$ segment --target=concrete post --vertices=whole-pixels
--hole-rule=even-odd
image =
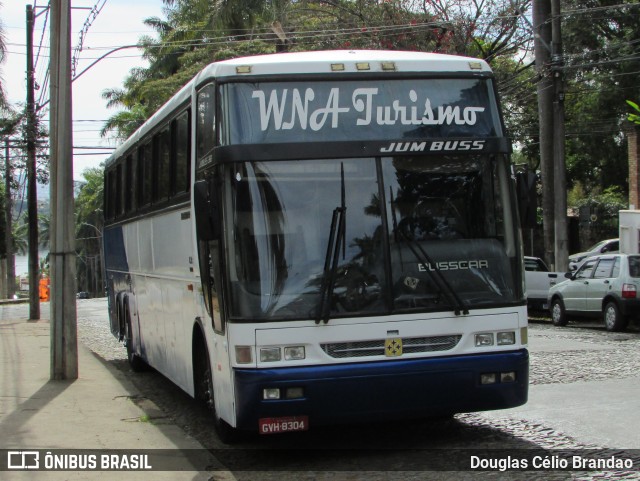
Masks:
[[[74,379],[78,377],[77,327],[76,302],[76,265],[73,184],[72,131],[71,50],[71,11],[70,0],[51,1],[51,108],[50,113],[51,135],[51,234],[50,238],[51,306],[51,380]]]

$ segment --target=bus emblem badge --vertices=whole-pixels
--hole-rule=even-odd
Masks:
[[[403,354],[402,338],[393,338],[391,339],[385,339],[385,353],[386,357],[397,357]]]

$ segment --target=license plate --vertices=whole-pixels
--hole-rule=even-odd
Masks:
[[[259,418],[259,430],[260,434],[273,434],[298,431],[307,431],[309,425],[308,416],[293,416],[289,417],[265,418]]]

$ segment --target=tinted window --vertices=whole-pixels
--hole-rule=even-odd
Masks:
[[[208,163],[212,160],[211,152],[215,144],[215,89],[213,84],[205,87],[198,93],[196,128],[196,154],[199,166]]]
[[[491,83],[485,79],[450,79],[411,79],[379,81],[368,80],[348,81],[320,81],[241,83],[224,84],[221,88],[222,110],[224,116],[220,141],[221,145],[266,143],[343,141],[366,140],[473,137],[478,138],[502,135]]]
[[[125,166],[125,174],[124,183],[125,187],[124,191],[125,201],[125,212],[128,213],[132,211],[134,205],[133,202],[134,197],[135,175],[135,171],[134,164],[135,156],[130,155],[126,157]]]
[[[156,187],[154,201],[160,201],[169,198],[171,177],[170,166],[171,153],[170,146],[170,128],[166,128],[154,137],[154,160],[156,179]]]
[[[640,256],[629,256],[628,261],[629,259],[629,273],[631,277],[640,277]]]
[[[175,145],[175,187],[174,192],[177,194],[189,191],[190,155],[189,120],[189,113],[185,112],[173,122],[172,127]]]
[[[107,219],[113,219],[115,214],[116,187],[115,178],[115,170],[111,169],[107,174],[107,193],[105,206],[106,210],[106,215]]]
[[[123,173],[123,167],[122,163],[118,164],[116,169],[115,188],[116,188],[115,195],[116,196],[115,203],[115,216],[118,217],[123,213],[124,206],[124,202]]]
[[[144,147],[143,156],[143,204],[146,205],[150,204],[152,199],[153,185],[153,168],[152,170],[153,162],[153,153],[152,142],[148,142]]]

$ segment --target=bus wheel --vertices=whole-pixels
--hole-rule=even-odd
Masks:
[[[214,417],[214,427],[221,441],[226,444],[231,444],[240,440],[239,431],[231,426],[225,421],[218,416],[215,406],[214,390],[213,379],[210,360],[208,352],[203,342],[201,346],[201,351],[198,363],[194,363],[198,368],[200,379],[197,388],[197,398],[201,400]]]
[[[146,370],[147,366],[146,362],[139,356],[135,353],[132,327],[128,303],[125,303],[124,307],[125,329],[124,342],[127,352],[128,361],[132,370],[135,372],[141,372]]]

